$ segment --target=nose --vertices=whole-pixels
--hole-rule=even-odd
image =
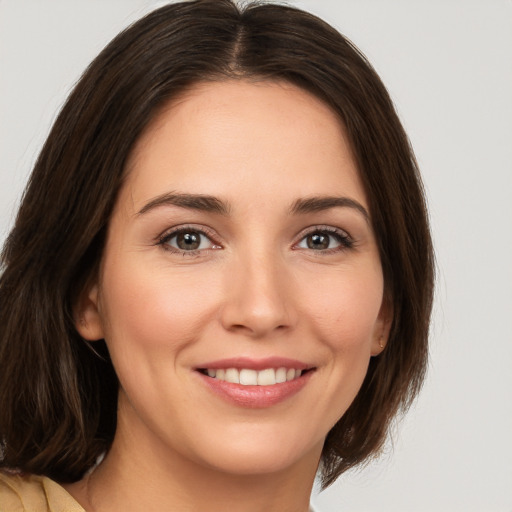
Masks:
[[[260,257],[254,256],[234,264],[226,277],[225,300],[221,314],[221,321],[224,328],[231,332],[236,332],[255,339],[262,338],[281,332],[287,331],[294,327],[298,317],[294,303],[293,296],[291,278],[284,262],[279,262],[273,257]]]

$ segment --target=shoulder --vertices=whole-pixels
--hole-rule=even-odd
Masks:
[[[42,482],[42,477],[30,475],[11,474],[0,471],[0,512],[24,512],[28,510],[35,510],[45,512],[49,509]]]
[[[84,512],[84,510],[60,485],[48,478],[43,476],[31,475],[11,474],[0,471],[0,512]]]

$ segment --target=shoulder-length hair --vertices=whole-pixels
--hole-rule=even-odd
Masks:
[[[368,200],[384,273],[385,293],[392,305],[394,318],[386,350],[371,360],[363,386],[348,411],[329,432],[323,449],[321,469],[324,487],[330,484],[343,472],[377,453],[384,443],[392,418],[409,406],[423,382],[427,359],[427,341],[433,289],[433,254],[423,190],[413,152],[387,92],[374,70],[354,45],[321,19],[295,8],[256,2],[240,8],[231,0],[198,0],[172,4],[154,11],[118,35],[88,67],[60,112],[33,170],[13,228],[5,244],[1,258],[0,307],[0,466],[46,475],[63,482],[77,480],[111,444],[115,432],[118,383],[105,346],[100,343],[93,349],[76,333],[73,309],[82,290],[96,275],[104,247],[106,228],[125,174],[125,165],[136,140],[161,107],[197,82],[244,78],[288,82],[303,88],[329,105],[346,127]]]

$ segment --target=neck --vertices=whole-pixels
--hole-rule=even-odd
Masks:
[[[309,500],[322,447],[316,446],[311,452],[290,467],[268,473],[234,474],[201,464],[163,446],[158,446],[141,436],[130,435],[120,424],[113,445],[102,463],[92,474],[81,481],[66,487],[87,512],[104,512],[112,510],[158,512],[179,510],[185,512],[201,510],[212,512],[224,512],[231,509],[240,512],[308,512]]]

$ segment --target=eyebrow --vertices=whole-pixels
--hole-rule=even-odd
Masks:
[[[228,204],[213,196],[198,194],[176,193],[166,193],[154,198],[144,205],[137,215],[142,215],[158,207],[165,206],[178,206],[178,207],[226,215],[229,214],[230,209]]]
[[[136,215],[142,215],[156,208],[163,206],[177,206],[183,208],[215,213],[227,216],[231,210],[229,204],[213,196],[200,194],[180,193],[171,193],[173,192],[160,195],[152,199],[141,208]],[[304,214],[326,210],[338,207],[346,207],[354,209],[360,213],[368,223],[369,221],[369,215],[367,210],[358,202],[348,197],[326,196],[320,196],[316,197],[302,198],[295,201],[290,208],[290,214]]]
[[[348,197],[326,196],[303,198],[299,199],[292,204],[290,211],[293,214],[304,214],[326,210],[338,207],[346,207],[354,209],[364,217],[365,221],[369,223],[370,219],[368,211],[357,201]]]

